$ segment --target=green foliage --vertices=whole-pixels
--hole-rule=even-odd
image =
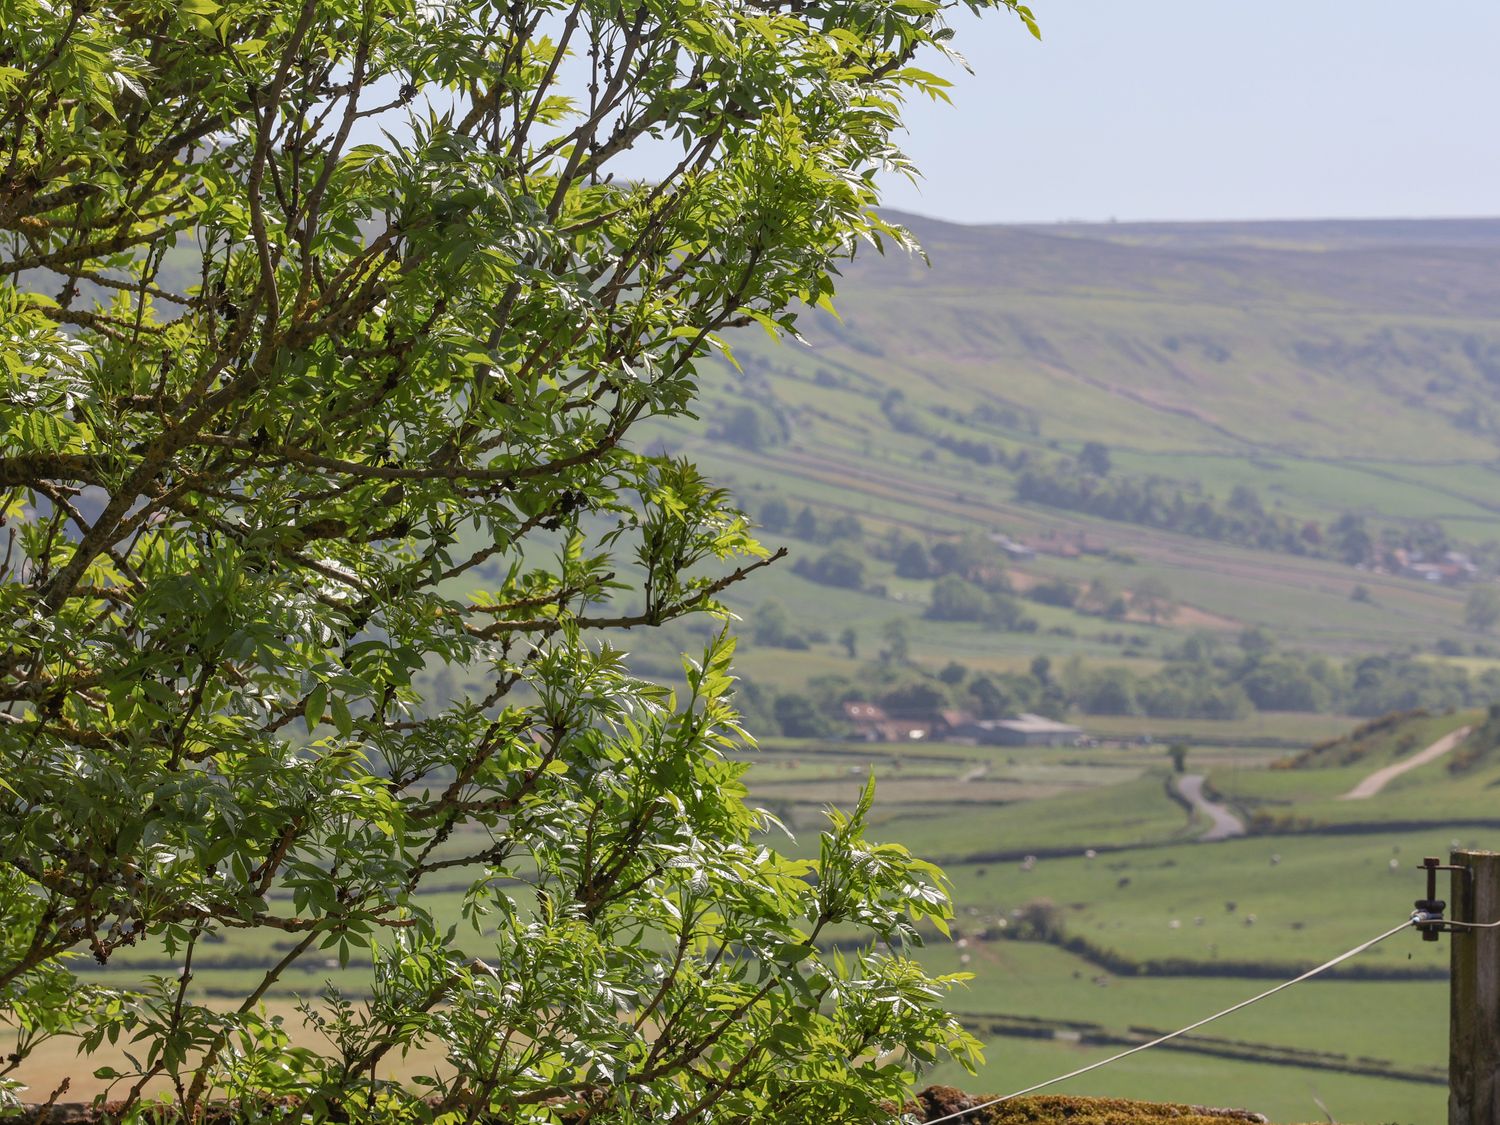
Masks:
[[[1008,594],[987,592],[984,588],[955,574],[949,574],[934,582],[931,601],[924,615],[931,620],[956,622],[981,622],[1004,631],[1035,632],[1037,623],[1025,614],[1019,602]]]
[[[862,840],[869,795],[824,835],[818,860],[789,861],[765,845],[726,749],[742,740],[724,636],[686,666],[680,695],[633,676],[607,632],[723,610],[717,595],[767,561],[744,516],[690,464],[632,450],[639,422],[691,415],[703,357],[737,324],[793,332],[798,301],[827,307],[832,269],[859,244],[910,244],[875,212],[874,171],[912,171],[893,143],[903,96],[943,92],[914,59],[947,43],[941,4],[860,5],[368,4],[250,0],[53,5],[15,0],[0,21],[0,133],[8,161],[0,192],[0,505],[6,541],[0,571],[0,1015],[20,1032],[13,1066],[47,1034],[134,1044],[132,1071],[117,1075],[126,1117],[139,1112],[145,1083],[163,1079],[189,1119],[213,1096],[287,1098],[282,1113],[308,1120],[462,1113],[541,1121],[587,1104],[591,1120],[871,1120],[938,1053],[971,1061],[976,1045],[939,1006],[947,985],[898,954],[821,955],[815,942],[834,925],[899,948],[948,913],[941,877],[900,849]],[[372,960],[374,997],[358,1008],[332,996],[309,1013],[331,1045],[294,1051],[256,1001],[302,957]],[[286,951],[233,1011],[210,1011],[189,992],[193,953],[229,930],[277,934]],[[180,970],[140,990],[87,987],[66,969],[79,951],[100,960],[145,941]],[[388,1053],[440,1045],[454,1068],[429,1091],[437,1110],[371,1076]],[[469,880],[463,933],[436,924],[421,893],[434,873]],[[657,139],[676,160],[654,183],[615,175],[618,156],[643,139]],[[418,675],[446,674],[447,704],[417,691]]]
[[[1342,686],[1338,672],[1324,659],[1305,660],[1289,654],[1271,653],[1250,658],[1237,678],[1237,682],[1257,709],[1264,710],[1317,712],[1330,709],[1333,699]]]
[[[982,536],[971,534],[959,537],[941,540],[931,548],[931,560],[942,574],[956,576],[979,584],[990,590],[1003,591],[1010,589],[1004,571],[1003,558],[997,549]]]
[[[1117,667],[1105,667],[1087,671],[1075,668],[1069,678],[1069,689],[1077,706],[1087,713],[1102,715],[1131,715],[1143,713],[1136,692],[1136,678],[1128,669]]]
[[[787,528],[790,521],[790,512],[786,502],[782,497],[774,496],[763,502],[758,511],[757,516],[762,527],[771,532],[780,532]]]
[[[910,622],[905,618],[900,617],[890,619],[882,626],[881,634],[886,646],[881,651],[881,661],[897,664],[905,663],[909,659],[910,643]]]
[[[1082,592],[1076,584],[1065,579],[1057,578],[1039,582],[1026,590],[1026,598],[1041,604],[1051,605],[1063,608],[1073,608],[1078,602]]]
[[[749,634],[756,644],[798,650],[805,650],[810,646],[806,636],[796,628],[791,615],[779,601],[767,600],[755,612]]]
[[[791,526],[791,533],[797,538],[807,542],[813,542],[818,540],[820,536],[819,522],[816,515],[809,506],[804,506],[800,511]]]
[[[981,587],[950,573],[933,583],[931,600],[925,614],[933,620],[944,621],[973,622],[981,619],[988,610],[989,597]]]
[[[1085,443],[1078,457],[1079,465],[1088,472],[1101,477],[1108,475],[1112,464],[1108,449],[1103,443],[1096,441],[1090,441]]]
[[[1164,581],[1153,576],[1148,576],[1137,583],[1131,593],[1130,606],[1135,612],[1145,614],[1153,625],[1164,619],[1169,619],[1177,614],[1177,606],[1170,589]]]
[[[1481,585],[1475,587],[1467,597],[1464,607],[1464,622],[1470,628],[1486,632],[1500,622],[1500,591],[1490,585]]]
[[[1105,478],[1109,466],[1107,450],[1103,458],[1080,459],[1077,465],[1061,462],[1034,462],[1016,477],[1015,498],[1027,503],[1092,514],[1107,519],[1141,525],[1234,544],[1301,555],[1325,554],[1318,539],[1307,527],[1286,516],[1269,513],[1239,492],[1227,504],[1203,493],[1200,488],[1157,476],[1133,477],[1117,473]],[[1367,538],[1357,557],[1346,559],[1351,562],[1362,561],[1370,548]],[[1346,557],[1354,546],[1340,548]]]
[[[800,694],[787,692],[776,696],[773,712],[774,718],[782,734],[790,737],[811,738],[825,737],[832,733],[833,727],[830,721],[820,713],[812,702]]]
[[[845,548],[835,547],[810,560],[799,560],[795,567],[796,572],[814,582],[824,585],[848,589],[861,589],[864,579],[864,560],[857,554]]]
[[[877,697],[877,701],[886,712],[894,717],[919,719],[929,717],[938,710],[949,705],[950,697],[942,682],[925,679],[914,679],[908,678],[884,689]]]
[[[763,417],[761,410],[751,404],[742,404],[732,411],[716,431],[723,440],[750,450],[760,450],[780,439],[772,427]]]
[[[927,552],[922,543],[916,540],[903,540],[895,558],[895,573],[900,577],[919,579],[926,579],[931,573],[931,562]]]
[[[1484,721],[1476,725],[1448,757],[1447,768],[1451,774],[1471,774],[1482,765],[1490,764],[1500,746],[1500,702],[1491,702],[1486,711]]]

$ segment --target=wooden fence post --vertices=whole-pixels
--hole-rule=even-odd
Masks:
[[[1450,934],[1451,963],[1450,1006],[1449,1125],[1500,1125],[1500,929],[1470,930],[1459,928]],[[1500,852],[1454,851],[1449,862],[1465,870],[1452,871],[1452,919],[1457,922],[1482,924],[1500,920]]]

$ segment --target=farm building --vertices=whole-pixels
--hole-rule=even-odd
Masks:
[[[980,720],[967,725],[960,733],[982,745],[1021,746],[1052,746],[1073,744],[1083,736],[1082,728],[1029,713],[1023,713],[1013,718],[997,720]]]
[[[925,739],[932,733],[933,721],[929,718],[914,718],[892,717],[876,704],[863,701],[844,702],[841,709],[843,717],[852,727],[856,738],[864,741],[879,742],[905,742]]]

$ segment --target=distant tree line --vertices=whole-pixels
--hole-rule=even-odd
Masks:
[[[1485,705],[1500,698],[1500,670],[1490,669],[1474,676],[1461,667],[1421,659],[1409,653],[1375,654],[1339,663],[1321,655],[1279,650],[1265,630],[1253,629],[1241,633],[1238,644],[1228,645],[1207,634],[1195,635],[1167,654],[1168,660],[1159,671],[1143,675],[1119,666],[1090,667],[1075,658],[1064,669],[1061,678],[1071,704],[1084,714],[1143,715],[1154,717],[1235,718],[1257,711],[1297,711],[1374,716],[1416,709],[1441,710]]]
[[[1493,571],[1500,562],[1500,544],[1460,544],[1453,541],[1438,522],[1427,520],[1373,528],[1360,513],[1346,512],[1327,522],[1301,520],[1269,510],[1255,489],[1243,483],[1235,486],[1227,499],[1206,494],[1199,487],[1156,475],[1136,476],[1112,472],[1108,450],[1101,443],[1088,442],[1074,458],[1045,460],[1017,454],[1015,496],[1021,501],[1241,546],[1302,556],[1329,558],[1351,565],[1375,565],[1399,570],[1398,552],[1431,561],[1460,548],[1483,570]]]
[[[1247,547],[1301,555],[1326,555],[1321,530],[1316,523],[1304,522],[1266,510],[1253,488],[1238,485],[1226,503],[1173,480],[1157,476],[1103,475],[1088,470],[1079,462],[1054,460],[1029,464],[1018,476],[1014,492],[1018,500]]]
[[[795,690],[780,690],[762,682],[741,680],[739,702],[747,716],[754,716],[760,730],[777,732],[788,737],[827,738],[853,733],[843,718],[842,705],[847,702],[875,702],[893,719],[926,719],[943,710],[961,711],[981,719],[1002,718],[1024,710],[1061,719],[1069,712],[1069,701],[1060,683],[1052,676],[1050,660],[1038,656],[1026,672],[998,673],[975,671],[953,660],[935,671],[893,657],[888,643],[883,658],[862,663],[851,674],[815,676]]]
[[[1011,456],[1004,447],[986,440],[955,433],[933,423],[930,414],[965,422],[964,416],[938,408],[927,410],[920,409],[907,402],[901,389],[893,389],[882,399],[881,408],[891,427],[899,433],[921,436],[933,445],[981,466],[997,465],[1014,468],[1030,456],[1025,450]],[[1013,412],[1006,411],[999,414],[1017,424],[1013,428],[1020,428],[1023,420]]]
[[[756,520],[764,530],[776,535],[784,535],[804,542],[821,544],[844,543],[858,543],[864,538],[864,528],[857,515],[845,512],[832,513],[804,504],[798,508],[783,496],[772,494],[761,501],[754,509]]]
[[[1146,674],[1122,665],[1089,663],[1076,656],[1056,669],[1047,657],[1036,657],[1027,672],[977,672],[953,661],[935,670],[907,659],[904,618],[888,625],[878,658],[858,664],[849,674],[818,676],[795,689],[780,690],[764,684],[749,685],[746,707],[762,729],[794,737],[832,737],[852,733],[842,718],[841,703],[854,700],[876,702],[893,718],[923,718],[948,709],[966,712],[977,718],[1001,718],[1025,711],[1061,718],[1070,715],[1232,720],[1260,711],[1294,711],[1379,716],[1393,712],[1436,711],[1489,705],[1500,699],[1500,669],[1472,675],[1463,668],[1425,660],[1408,653],[1377,654],[1339,662],[1320,655],[1280,650],[1265,629],[1248,629],[1233,641],[1205,633],[1193,635],[1168,652],[1162,668]],[[751,642],[800,647],[828,640],[827,635],[798,632],[785,610],[775,605],[766,615],[757,616],[748,632]],[[1500,716],[1489,724],[1496,737],[1472,740],[1474,747],[1500,741]],[[853,660],[857,637],[851,627],[839,640]]]

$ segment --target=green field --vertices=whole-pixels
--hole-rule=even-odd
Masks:
[[[1500,563],[1500,421],[1491,409],[1500,278],[1478,223],[1469,249],[1450,232],[1378,224],[1292,224],[1272,243],[1233,223],[1160,227],[966,228],[910,219],[931,263],[874,255],[845,270],[837,303],[842,319],[810,313],[799,326],[806,342],[771,343],[759,331],[732,338],[741,371],[725,367],[706,382],[700,421],[661,423],[653,438],[692,455],[754,512],[771,495],[826,516],[856,515],[864,526],[865,595],[817,586],[790,571],[826,546],[771,533],[793,556],[728,600],[742,614],[773,598],[831,638],[852,626],[868,646],[892,617],[913,622],[912,658],[931,665],[952,658],[979,669],[1012,669],[1037,655],[1114,662],[1140,655],[1099,634],[1141,638],[1150,652],[1189,631],[1265,626],[1283,646],[1345,656],[1397,649],[1467,651],[1489,639],[1463,625],[1464,590],[1318,559],[1234,545],[1016,501],[1017,458],[1062,463],[1089,441],[1108,447],[1112,477],[1159,478],[1221,506],[1247,488],[1264,511],[1327,534],[1340,517],[1366,518],[1373,540],[1465,547],[1490,581]],[[1097,552],[1070,559],[1046,552],[1010,566],[1026,580],[1104,580],[1124,592],[1146,577],[1164,579],[1183,609],[1161,628],[1131,621],[1117,628],[1073,611],[1028,606],[1041,631],[1017,634],[923,622],[930,584],[897,579],[872,545],[894,530],[932,542],[959,532],[1000,533],[1032,543],[1087,541]],[[848,665],[832,640],[800,654],[742,649],[744,674],[785,688]],[[1438,301],[1417,277],[1438,251],[1457,273],[1453,301]],[[726,440],[725,423],[750,406],[761,420],[757,441]],[[997,456],[979,461],[958,451],[960,442],[984,444]],[[906,422],[894,424],[890,403],[904,403]]]
[[[777,846],[811,851],[824,803],[848,804],[871,770],[879,781],[872,833],[944,858],[957,903],[953,942],[935,938],[918,954],[932,971],[973,973],[951,1004],[988,1041],[987,1062],[976,1078],[941,1068],[931,1076],[973,1090],[1008,1092],[1051,1077],[1243,1000],[1402,921],[1421,891],[1418,859],[1457,846],[1500,847],[1500,826],[1438,824],[1419,830],[1387,828],[1411,807],[1465,809],[1461,795],[1500,784],[1500,761],[1455,779],[1441,760],[1416,769],[1367,802],[1333,800],[1360,778],[1480,715],[1456,714],[1415,719],[1365,739],[1357,762],[1320,767],[1339,747],[1315,755],[1306,769],[1266,768],[1296,754],[1285,747],[1191,744],[1188,758],[1234,806],[1287,801],[1304,823],[1301,830],[1206,844],[1194,842],[1204,827],[1166,794],[1169,767],[1159,743],[1123,741],[1090,748],[1016,750],[953,745],[831,744],[778,738],[749,753],[751,800],[788,815],[798,839]],[[1333,980],[1303,984],[1195,1033],[1190,1050],[1156,1049],[1064,1085],[1063,1091],[1248,1106],[1283,1122],[1316,1120],[1319,1098],[1341,1121],[1426,1123],[1440,1117],[1444,1091],[1430,1079],[1446,1067],[1447,987],[1441,979]],[[274,955],[254,938],[234,935],[199,951],[193,988],[210,1001],[254,984],[259,970],[227,965]],[[295,1026],[294,997],[314,997],[330,979],[354,996],[364,990],[364,973],[318,956],[277,985],[269,1002]],[[1448,949],[1403,932],[1356,959],[1354,967],[1407,974],[1442,970]],[[1014,940],[1039,908],[1067,936],[1116,958],[1114,969],[1042,940]],[[1242,740],[1294,740],[1306,720],[1286,718],[1228,724]],[[75,1066],[61,1043],[27,1064],[37,1082]],[[457,920],[462,876],[455,872],[452,889],[425,898],[436,915]],[[1196,975],[1143,975],[1139,966],[1171,961],[1194,963]],[[1362,831],[1329,833],[1358,812]],[[132,961],[121,957],[109,972],[127,980]],[[420,1070],[436,1063],[425,1054],[400,1066]],[[1080,1042],[1080,1035],[1105,1036],[1113,1045]],[[1337,1068],[1379,1070],[1381,1078]],[[1174,733],[1190,740],[1193,723]]]
[[[1328,531],[1344,515],[1366,518],[1374,539],[1463,545],[1491,582],[1500,557],[1500,427],[1493,412],[1500,275],[1492,249],[1444,238],[1442,291],[1422,280],[1434,247],[1376,224],[1283,224],[1272,243],[1237,225],[966,230],[915,220],[932,260],[864,257],[845,272],[837,303],[843,318],[805,317],[805,343],[773,344],[757,333],[731,339],[742,369],[706,370],[699,419],[652,423],[641,441],[691,455],[754,514],[772,497],[825,518],[858,516],[861,589],[830,588],[793,571],[830,545],[771,533],[792,555],[725,596],[745,627],[773,600],[809,635],[802,651],[742,640],[736,668],[751,683],[799,693],[820,677],[860,677],[893,620],[906,623],[912,674],[957,662],[967,674],[1025,673],[1036,657],[1152,673],[1194,634],[1233,650],[1241,631],[1260,626],[1277,647],[1347,659],[1394,650],[1480,674],[1500,667],[1500,640],[1464,625],[1465,590],[1311,557],[1220,542],[1016,500],[1022,464],[1064,462],[1090,441],[1106,445],[1115,478],[1161,478],[1223,508],[1241,486],[1269,513]],[[752,802],[778,815],[794,833],[769,845],[813,855],[826,805],[850,806],[872,772],[879,782],[870,833],[942,861],[955,891],[957,939],[918,952],[930,969],[975,974],[951,1002],[989,1041],[987,1065],[976,1078],[941,1067],[930,1076],[975,1090],[1015,1091],[1121,1049],[1081,1043],[1067,1021],[1119,1039],[1183,1026],[1398,924],[1422,890],[1415,863],[1458,846],[1500,848],[1500,760],[1455,773],[1441,759],[1401,776],[1370,800],[1340,800],[1358,781],[1483,714],[1440,714],[1414,719],[1345,762],[1332,755],[1282,769],[1300,750],[1348,731],[1351,717],[1261,712],[1232,722],[1102,715],[1080,719],[1096,746],[1019,750],[944,744],[862,744],[771,737],[745,754]],[[1160,1048],[1069,1083],[1063,1091],[1253,1107],[1280,1121],[1431,1122],[1442,1118],[1443,1087],[1413,1076],[1445,1066],[1447,990],[1442,979],[1338,980],[1303,984],[1199,1033],[1236,1057]],[[879,545],[895,532],[927,543],[998,533],[1040,547],[1032,559],[996,558],[1019,591],[1056,578],[1128,594],[1150,579],[1166,583],[1179,610],[1161,623],[1024,602],[1035,632],[929,620],[933,581],[899,576]],[[215,1004],[253,987],[278,952],[266,937],[234,932],[198,951],[190,992]],[[1256,834],[1218,844],[1198,841],[1207,824],[1172,798],[1166,744],[1186,743],[1188,764]],[[671,683],[716,623],[700,620],[618,637],[639,673]],[[332,982],[355,997],[368,990],[367,971],[318,950],[274,986],[267,1002],[296,1026],[295,1002]],[[1354,962],[1392,975],[1439,971],[1449,947],[1401,933]],[[95,1092],[66,1043],[55,1043],[25,1065],[38,1090],[70,1074],[75,1097]],[[162,952],[144,946],[117,956],[102,978],[124,984],[167,967]],[[458,921],[466,871],[455,871],[424,902],[439,919]],[[722,427],[748,405],[764,427],[759,442],[727,440]],[[1317,1052],[1406,1077],[1377,1077],[1311,1065]],[[1036,917],[1049,919],[1051,941],[1015,939]],[[983,444],[988,463],[961,450]],[[1089,955],[1059,947],[1074,937]]]

